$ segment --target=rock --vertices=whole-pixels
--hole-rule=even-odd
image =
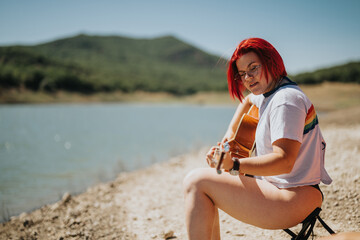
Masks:
[[[70,193],[66,192],[66,194],[65,192],[62,198],[62,203],[67,203],[71,200],[72,196],[71,197]]]
[[[66,215],[72,218],[75,218],[81,215],[81,210],[76,208],[77,209],[68,209]]]
[[[25,212],[24,212],[20,214],[19,217],[20,220],[24,220],[30,215]]]
[[[27,228],[33,225],[33,221],[31,220],[26,219],[23,223],[23,225],[26,229]]]
[[[174,231],[170,230],[171,231],[168,231],[164,233],[161,234],[162,238],[167,239],[175,237],[174,236]]]
[[[353,181],[356,182],[360,181],[360,175],[356,175],[355,177],[354,175]]]
[[[62,205],[60,204],[62,203],[58,202],[54,204],[49,208],[53,211],[54,211],[58,209],[60,209],[58,208]]]
[[[242,237],[246,236],[246,234],[236,233],[238,234],[233,235],[235,236]]]

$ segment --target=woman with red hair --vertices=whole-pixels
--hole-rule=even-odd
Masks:
[[[319,183],[331,184],[331,180],[324,167],[325,142],[321,134],[315,109],[310,101],[297,85],[288,78],[282,58],[275,48],[268,42],[259,38],[251,38],[242,41],[235,50],[230,60],[227,74],[229,91],[231,96],[241,101],[220,144],[220,149],[224,149],[227,142],[234,137],[243,114],[248,112],[251,106],[255,105],[259,111],[259,121],[257,125],[255,136],[255,156],[240,158],[233,157],[230,153],[223,150],[223,160],[221,165],[217,167],[227,171],[220,175],[215,170],[216,164],[212,159],[217,146],[212,147],[207,154],[207,163],[211,168],[195,169],[186,176],[183,183],[185,200],[186,223],[189,239],[220,239],[220,233],[218,208],[241,221],[259,227],[267,229],[283,229],[295,226],[301,222],[315,209],[321,206],[323,198]],[[251,92],[245,98],[244,94],[245,90]]]

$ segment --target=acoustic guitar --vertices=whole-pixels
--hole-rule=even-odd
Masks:
[[[250,157],[255,147],[255,134],[257,126],[259,119],[259,113],[258,108],[254,105],[252,105],[247,113],[244,113],[240,121],[236,131],[233,138],[229,139],[228,142],[224,144],[226,151],[229,151],[231,157],[241,158]],[[216,167],[218,173],[222,173],[220,169],[223,159],[225,152],[222,151],[220,158]]]
[[[240,121],[236,131],[234,137],[230,139],[227,143],[229,146],[229,150],[232,157],[243,158],[250,157],[254,149],[255,145],[255,134],[257,126],[259,120],[258,113],[258,108],[254,105],[252,105],[247,113],[244,113]]]

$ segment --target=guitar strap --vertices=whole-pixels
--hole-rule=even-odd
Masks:
[[[219,161],[216,167],[216,170],[218,174],[221,174],[222,173],[221,166],[223,161],[224,155],[225,157],[225,152],[223,151],[221,151],[221,153]]]

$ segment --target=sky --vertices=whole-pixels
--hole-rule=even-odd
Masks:
[[[258,37],[266,39],[278,50],[285,63],[288,73],[294,74],[353,61],[360,60],[360,0],[257,0],[253,1],[231,0],[89,0],[0,0],[0,46],[6,46],[18,44],[25,45],[33,45],[80,34],[99,35],[116,35],[137,38],[154,38],[166,35],[172,35],[202,50],[229,59],[240,40],[251,37]]]

